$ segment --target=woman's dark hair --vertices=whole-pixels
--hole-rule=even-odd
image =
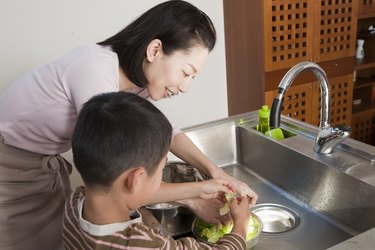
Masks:
[[[216,32],[213,23],[207,15],[196,7],[191,4],[184,1],[176,0],[172,0],[160,4],[152,8],[143,14],[115,35],[97,44],[102,45],[111,46],[118,56],[120,65],[125,72],[128,78],[139,87],[144,88],[149,84],[143,72],[143,64],[146,54],[147,45],[154,39],[161,39],[163,46],[163,52],[168,55],[178,50],[187,50],[198,44],[206,48],[210,51],[214,48],[216,41]]]
[[[140,166],[144,167],[149,175],[152,175],[161,161],[168,151],[170,146],[172,134],[172,128],[166,117],[152,104],[148,101],[132,93],[118,92],[97,95],[86,102],[80,113],[73,133],[72,142],[73,159],[77,169],[86,185],[92,186],[97,185],[108,187],[113,183],[113,181],[125,171],[133,167]]]

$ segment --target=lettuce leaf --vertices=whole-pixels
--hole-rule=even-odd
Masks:
[[[211,243],[216,243],[226,234],[230,233],[233,227],[233,222],[231,221],[228,225],[222,226],[224,225],[216,226],[217,225],[207,223],[199,219],[196,222],[195,227],[197,228],[197,232],[200,232],[200,237],[207,241]],[[258,233],[260,229],[260,225],[258,221],[255,217],[251,216],[249,222],[249,226],[248,233],[246,237],[246,241],[248,241],[255,237]]]
[[[220,215],[222,216],[228,213],[229,213],[230,209],[230,203],[233,197],[237,196],[236,195],[235,193],[226,193],[225,195],[226,201],[225,205],[219,210]]]

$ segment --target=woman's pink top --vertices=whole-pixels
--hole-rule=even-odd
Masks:
[[[62,153],[70,149],[72,133],[77,119],[77,115],[83,104],[96,94],[119,91],[119,63],[117,55],[111,48],[94,44],[90,44],[74,49],[55,61],[42,66],[27,73],[15,81],[0,97],[0,131],[5,144],[40,154],[51,155]],[[148,97],[147,89],[136,88],[129,91],[139,95],[144,98]],[[179,132],[175,130],[174,134]]]

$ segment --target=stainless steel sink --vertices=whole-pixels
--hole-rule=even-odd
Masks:
[[[231,175],[244,181],[259,194],[258,203],[276,203],[294,210],[300,216],[300,223],[295,229],[279,234],[262,234],[256,249],[325,249],[348,239],[375,226],[375,171],[373,171],[375,158],[375,148],[349,139],[337,147],[334,153],[327,155],[316,154],[313,149],[317,128],[287,117],[282,117],[281,128],[293,135],[281,141],[274,140],[253,129],[258,122],[256,111],[244,114],[188,128],[184,130],[192,140],[207,156]],[[360,174],[350,171],[357,167],[361,169]]]

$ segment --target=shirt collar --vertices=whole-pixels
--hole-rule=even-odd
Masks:
[[[129,220],[129,221],[113,223],[109,224],[101,225],[94,224],[86,220],[82,217],[83,202],[84,202],[85,197],[83,197],[78,203],[78,207],[79,221],[81,228],[88,233],[95,236],[100,236],[111,235],[117,232],[122,231],[129,227],[131,225],[138,223],[142,223],[142,217],[140,213],[136,210],[132,211],[129,212],[129,216],[134,219]]]

